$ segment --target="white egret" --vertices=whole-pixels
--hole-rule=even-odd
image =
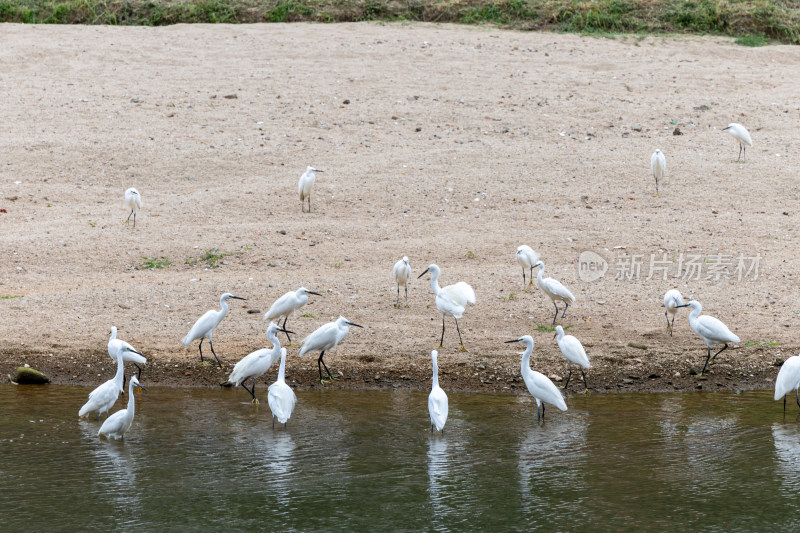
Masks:
[[[558,281],[552,278],[542,278],[546,267],[542,261],[538,261],[533,268],[539,267],[541,268],[537,275],[537,283],[540,288],[552,301],[556,310],[553,321],[553,325],[555,325],[559,310],[555,300],[560,300],[566,304],[561,318],[563,319],[570,304],[574,303],[575,299],[571,292]]]
[[[325,383],[322,378],[321,367],[324,366],[329,378],[334,379],[324,362],[323,358],[326,351],[334,348],[341,342],[342,342],[349,332],[349,326],[353,326],[363,328],[363,326],[350,322],[341,315],[336,321],[327,323],[321,326],[304,339],[298,355],[301,357],[306,353],[319,350],[321,351],[318,361],[318,367],[321,383]]]
[[[89,395],[89,400],[79,410],[79,418],[91,412],[97,411],[97,420],[104,412],[108,417],[108,412],[114,404],[123,388],[124,363],[122,353],[118,352],[116,356],[117,362],[117,370],[114,377],[95,388]]]
[[[748,131],[745,127],[737,123],[731,123],[721,131],[727,130],[738,142],[740,147],[739,156],[737,159],[737,163],[744,154],[744,161],[746,161],[746,145],[753,146],[752,140]]]
[[[707,315],[701,316],[702,306],[698,301],[693,300],[685,304],[677,306],[680,307],[691,307],[692,309],[689,318],[690,325],[694,332],[704,340],[707,345],[707,358],[700,375],[704,373],[708,364],[712,361],[723,351],[728,348],[728,342],[740,342],[739,337],[732,333],[725,324],[716,318]],[[712,344],[717,344],[724,343],[724,347],[721,349],[712,357],[710,351]]]
[[[575,337],[571,335],[565,335],[563,327],[559,324],[556,328],[557,343],[562,353],[568,362],[568,376],[563,388],[566,389],[570,380],[572,371],[571,365],[573,363],[579,366],[583,377],[585,388],[584,392],[588,392],[588,387],[584,370],[590,368],[590,362],[584,348],[579,340]]]
[[[284,322],[279,331],[283,331],[287,334],[287,338],[290,344],[292,342],[286,329],[286,323],[289,316],[294,314],[297,310],[308,302],[308,294],[319,296],[323,296],[321,294],[302,287],[294,291],[289,291],[276,300],[264,316],[264,320],[277,320],[278,325],[283,318]]]
[[[539,260],[540,255],[529,246],[525,245],[522,245],[518,247],[515,255],[518,263],[522,267],[523,277],[523,290],[527,290],[527,286],[533,283],[533,273],[532,273],[534,266]],[[526,284],[526,269],[530,269],[530,279],[528,284]]]
[[[466,304],[469,303],[476,304],[476,297],[474,291],[471,286],[464,282],[459,282],[453,285],[446,286],[442,289],[439,285],[438,280],[441,271],[437,265],[431,264],[418,278],[420,278],[430,271],[431,273],[431,286],[435,296],[435,303],[437,308],[442,314],[442,333],[439,348],[443,348],[443,340],[445,329],[445,315],[453,316],[456,324],[460,342],[461,343],[459,351],[467,351],[462,340],[458,323],[458,319],[462,317]]]
[[[138,369],[137,376],[140,380],[142,368],[138,365],[147,363],[147,359],[132,347],[129,343],[117,338],[117,328],[113,325],[110,329],[110,338],[108,344],[108,352],[112,360],[116,361],[118,353],[122,352],[123,362],[133,362]],[[123,379],[122,388],[124,392],[126,378],[123,373]]]
[[[681,293],[676,289],[671,289],[665,293],[663,302],[665,309],[665,316],[667,323],[667,330],[672,337],[675,317],[679,307],[685,303]],[[673,315],[670,323],[669,314]]]
[[[273,363],[277,361],[282,355],[286,353],[286,348],[282,348],[276,334],[277,331],[285,331],[277,326],[274,321],[270,323],[266,331],[266,335],[269,341],[273,344],[273,348],[263,348],[255,351],[249,354],[236,363],[227,381],[235,387],[241,386],[251,394],[252,398],[252,403],[258,404],[259,402],[255,395],[255,387],[256,379],[266,373]],[[245,384],[246,379],[252,379],[252,386],[249,390]]]
[[[656,184],[657,194],[659,193],[658,186],[658,182],[659,178],[663,178],[666,170],[666,161],[664,155],[660,149],[656,149],[651,157],[650,164],[651,170],[655,179]]]
[[[434,349],[431,353],[432,363],[432,388],[428,398],[428,406],[431,422],[431,431],[440,431],[442,432],[448,416],[448,398],[446,394],[439,385],[438,376],[438,352]]]
[[[408,257],[404,256],[403,258],[395,263],[393,267],[393,273],[395,281],[397,285],[397,294],[396,307],[399,307],[399,293],[401,284],[405,286],[405,296],[406,306],[408,303],[408,281],[411,275],[411,269]]]
[[[286,424],[292,413],[297,401],[295,393],[285,382],[286,348],[281,350],[281,358],[277,380],[268,387],[268,404],[272,413],[273,423],[273,430],[276,417],[280,423]]]
[[[534,345],[534,341],[531,336],[525,335],[518,339],[510,340],[504,342],[509,343],[519,342],[525,344],[526,348],[522,355],[521,368],[521,374],[526,385],[531,395],[535,398],[537,406],[537,421],[544,418],[545,410],[544,402],[550,403],[562,411],[566,411],[567,407],[563,397],[557,386],[548,378],[543,374],[537,371],[532,370],[529,365],[530,358]],[[541,405],[541,416],[539,411]]]
[[[147,390],[141,386],[136,376],[132,376],[129,387],[129,398],[127,408],[116,412],[107,418],[103,423],[98,432],[98,436],[103,435],[108,439],[112,437],[116,440],[124,437],[124,435],[131,427],[134,417],[134,393],[136,389]]]
[[[187,346],[196,339],[200,339],[199,349],[202,363],[204,360],[202,349],[203,339],[208,338],[212,353],[221,368],[222,364],[217,356],[213,348],[212,335],[214,330],[226,315],[228,311],[229,307],[227,303],[227,299],[235,299],[246,300],[246,298],[235,296],[230,293],[224,293],[220,298],[220,310],[209,310],[198,319],[188,333],[182,340],[183,345]]]
[[[305,212],[303,203],[306,198],[308,199],[309,213],[311,212],[310,201],[311,190],[315,181],[315,172],[324,172],[324,171],[308,166],[305,172],[301,176],[298,183],[298,192],[301,202],[301,210]]]
[[[781,367],[777,376],[775,384],[775,393],[774,398],[777,402],[782,396],[784,400],[784,412],[786,409],[786,400],[785,396],[793,389],[795,390],[798,407],[800,407],[800,394],[797,392],[800,387],[800,355],[795,355],[787,359]]]
[[[131,216],[133,216],[134,222],[134,227],[135,229],[136,218],[136,214],[143,205],[140,193],[134,188],[128,188],[124,194],[124,206],[132,210],[125,222],[127,225],[130,221]]]

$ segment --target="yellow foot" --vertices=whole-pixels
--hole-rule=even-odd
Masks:
[[[320,383],[324,385],[324,384],[328,384],[329,382],[328,380],[320,379]]]
[[[203,360],[205,361],[201,361],[201,364],[205,366],[219,366],[215,363],[214,363],[207,361]]]
[[[260,403],[258,399],[257,398],[253,398],[251,401],[252,404],[257,405]]]
[[[458,351],[461,352],[470,352],[462,345],[461,345]]]
[[[588,388],[578,393],[579,394],[590,394],[590,392]]]
[[[444,349],[444,346],[443,345],[439,345],[438,347],[437,345],[437,349]]]

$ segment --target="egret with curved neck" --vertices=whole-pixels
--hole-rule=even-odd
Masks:
[[[277,331],[285,332],[287,331],[277,326],[275,322],[270,322],[266,332],[267,339],[273,344],[273,348],[263,348],[255,351],[242,358],[234,367],[228,379],[228,383],[232,384],[235,387],[240,385],[252,395],[252,403],[258,404],[259,402],[255,394],[255,388],[256,380],[268,371],[271,366],[286,352],[286,348],[282,348],[279,340],[277,337]],[[246,388],[245,380],[252,379],[252,385],[250,389]]]
[[[556,300],[561,300],[565,305],[561,319],[565,318],[566,312],[570,304],[574,303],[575,299],[571,292],[558,281],[552,278],[544,278],[545,266],[542,261],[538,261],[533,268],[540,267],[537,277],[537,283],[541,290],[550,298],[554,305],[555,309],[555,313],[552,325],[555,325],[559,312],[556,302]]]
[[[442,333],[439,348],[443,348],[443,341],[445,329],[445,315],[453,316],[457,329],[459,335],[460,345],[459,351],[467,351],[463,343],[458,324],[458,319],[462,317],[466,304],[469,303],[475,304],[476,300],[475,293],[471,286],[464,282],[459,282],[453,285],[446,286],[442,289],[439,285],[438,280],[441,271],[437,265],[432,264],[417,278],[419,279],[427,273],[431,271],[431,286],[435,296],[435,303],[437,308],[442,314]]]
[[[702,306],[698,301],[693,300],[685,304],[676,307],[691,307],[692,309],[689,318],[690,325],[697,335],[701,337],[707,345],[707,358],[700,375],[704,373],[709,363],[713,361],[721,352],[728,348],[728,342],[740,342],[740,338],[731,332],[725,324],[716,318],[707,315],[701,316]],[[724,343],[724,347],[712,356],[710,351],[712,344]]]
[[[521,374],[526,385],[531,395],[535,398],[537,407],[537,420],[544,419],[545,409],[544,401],[555,406],[562,411],[566,411],[567,407],[562,395],[557,386],[548,378],[543,374],[530,368],[530,359],[534,345],[534,341],[531,336],[526,335],[516,339],[505,341],[507,343],[523,343],[526,347],[522,355],[521,366]]]
[[[224,293],[220,298],[220,310],[209,310],[197,320],[187,335],[182,339],[182,343],[187,346],[196,339],[201,339],[199,347],[201,362],[205,362],[202,351],[202,344],[204,339],[208,338],[212,353],[221,369],[222,363],[215,352],[213,347],[212,336],[215,329],[226,315],[229,309],[227,299],[235,299],[246,300],[246,298],[235,296],[230,293]]]

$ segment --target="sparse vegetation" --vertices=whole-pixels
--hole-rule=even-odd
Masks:
[[[308,312],[304,313],[303,313],[302,317],[307,318],[315,318],[315,317],[312,313]]]
[[[2,295],[4,296],[0,296],[0,299],[11,299],[20,298],[23,296],[21,295]]]
[[[235,23],[311,21],[315,22],[390,21],[429,21],[471,24],[491,24],[518,29],[533,29],[605,35],[624,33],[682,33],[728,35],[737,38],[737,43],[746,46],[762,46],[772,41],[800,44],[800,11],[793,0],[520,0],[469,0],[458,2],[408,0],[402,3],[379,0],[356,0],[348,2],[320,2],[316,0],[191,0],[184,2],[165,0],[0,0],[0,22],[51,24],[85,24],[161,26],[182,23]]]
[[[252,249],[251,247],[246,247],[241,250],[233,252],[228,252],[224,253],[219,251],[218,247],[204,250],[203,254],[198,258],[189,257],[185,259],[185,264],[190,265],[194,265],[198,263],[206,263],[207,268],[217,268],[221,260],[226,257],[241,254]]]
[[[537,333],[538,332],[554,332],[555,330],[555,326],[538,324],[536,328]],[[571,324],[572,325],[562,326],[565,331],[575,326]]]
[[[136,268],[140,270],[147,269],[151,270],[165,268],[173,264],[169,259],[163,256],[159,258],[155,257],[153,258],[141,257],[145,261],[136,267]]]

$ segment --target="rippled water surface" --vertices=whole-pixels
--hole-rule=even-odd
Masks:
[[[149,531],[233,529],[288,530],[481,530],[520,529],[575,530],[587,527],[606,530],[796,530],[800,525],[800,425],[797,406],[790,402],[786,417],[769,392],[595,395],[568,398],[569,412],[548,409],[546,423],[536,423],[535,405],[528,397],[494,394],[450,394],[450,414],[444,436],[430,434],[425,392],[299,391],[298,405],[287,429],[271,427],[268,405],[250,406],[243,390],[180,390],[152,388],[137,398],[136,419],[123,443],[98,439],[99,422],[78,420],[77,413],[90,388],[0,386],[0,530],[80,530],[142,527]],[[112,411],[123,408],[124,397]]]

